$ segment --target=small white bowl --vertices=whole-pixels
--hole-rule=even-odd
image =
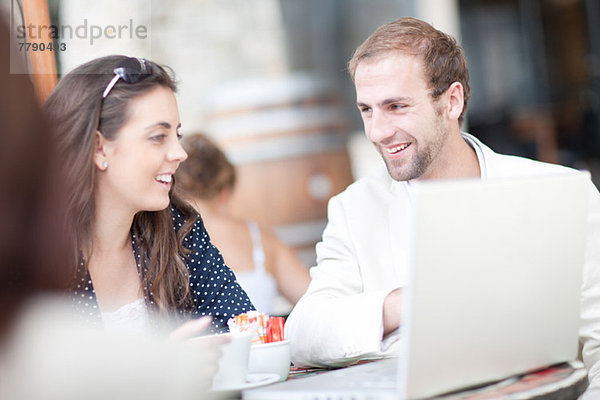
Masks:
[[[248,370],[249,373],[273,373],[278,374],[280,378],[279,381],[285,381],[288,376],[290,368],[290,348],[288,339],[276,342],[261,344],[254,344],[251,346],[249,359]]]

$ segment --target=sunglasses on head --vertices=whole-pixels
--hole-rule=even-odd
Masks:
[[[115,67],[113,71],[115,75],[109,83],[103,93],[103,99],[106,98],[119,79],[121,79],[125,82],[130,84],[139,82],[153,74],[153,63],[145,59],[140,59],[133,57],[124,60]]]

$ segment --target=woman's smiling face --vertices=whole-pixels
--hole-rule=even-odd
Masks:
[[[128,105],[128,119],[111,142],[98,134],[99,143],[95,157],[96,164],[100,170],[97,179],[96,193],[101,196],[101,200],[134,213],[141,211],[159,211],[169,206],[169,192],[172,186],[172,178],[179,164],[188,157],[179,142],[180,137],[179,130],[181,124],[176,100],[173,92],[167,87],[158,86],[150,91],[130,101]],[[104,161],[108,166],[104,169]]]

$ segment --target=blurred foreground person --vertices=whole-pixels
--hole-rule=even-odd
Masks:
[[[220,249],[227,265],[234,271],[238,281],[248,294],[257,310],[268,313],[274,313],[274,301],[279,291],[293,306],[304,293],[310,281],[308,270],[301,262],[292,250],[280,241],[272,231],[259,226],[253,221],[245,221],[232,216],[230,210],[230,200],[234,189],[236,178],[235,167],[230,163],[221,149],[204,135],[194,133],[182,141],[189,158],[181,165],[176,175],[177,182],[189,196],[190,201],[201,214],[213,243]]]
[[[35,101],[33,89],[28,76],[8,73],[9,57],[19,57],[9,46],[7,28],[0,19],[0,53],[5,61],[0,68],[0,116],[3,122],[0,144],[0,226],[0,399],[15,400],[135,399],[199,399],[207,396],[220,352],[217,345],[225,340],[220,337],[209,337],[191,342],[138,337],[116,332],[109,334],[104,330],[82,324],[80,318],[74,318],[71,296],[64,294],[72,277],[67,267],[69,243],[64,231],[65,203],[64,179],[60,178],[53,136]],[[210,324],[210,317],[187,325],[173,336],[181,339],[206,330]]]
[[[52,138],[48,131],[47,122],[42,116],[34,95],[33,87],[27,74],[11,74],[9,70],[9,58],[16,62],[20,56],[10,45],[8,28],[0,17],[0,53],[4,61],[0,67],[0,118],[2,125],[0,136],[0,332],[0,338],[7,333],[25,304],[32,296],[42,293],[55,293],[65,290],[67,286],[67,271],[64,265],[66,241],[60,229],[64,210],[62,186],[56,168],[56,159]]]

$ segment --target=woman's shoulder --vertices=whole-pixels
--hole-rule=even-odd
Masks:
[[[171,204],[170,208],[174,227],[177,232],[189,221],[193,221],[193,227],[204,227],[203,222],[199,214],[195,211],[184,211],[176,206]]]
[[[195,218],[199,217],[198,213],[194,212],[194,213],[189,212],[191,211],[185,211],[185,212],[179,207],[171,203],[170,208],[171,212],[173,221],[175,226],[180,226],[189,219],[191,218]]]
[[[178,234],[181,229],[185,227],[186,231],[183,241],[184,246],[191,249],[193,248],[197,248],[199,243],[208,242],[208,235],[205,226],[201,217],[197,212],[185,212],[174,205],[171,205],[171,211],[174,231]]]

